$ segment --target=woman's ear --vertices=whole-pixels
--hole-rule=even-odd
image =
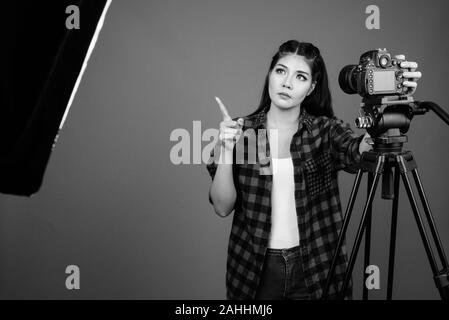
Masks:
[[[312,83],[310,88],[309,89],[308,94],[307,92],[307,96],[311,94],[310,93],[314,90],[316,83],[316,81]]]

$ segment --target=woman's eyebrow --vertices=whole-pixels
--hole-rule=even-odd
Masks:
[[[308,75],[310,74],[306,72],[301,70],[297,70],[298,73],[300,73]],[[276,64],[283,67],[287,69],[288,69],[288,67],[282,64]]]

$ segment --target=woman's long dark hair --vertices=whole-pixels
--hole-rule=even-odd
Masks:
[[[295,54],[303,56],[307,59],[311,67],[312,77],[312,82],[316,81],[315,87],[311,94],[306,97],[301,103],[301,107],[305,109],[310,114],[316,116],[322,116],[333,117],[334,114],[332,109],[331,96],[328,84],[328,76],[324,61],[318,48],[316,48],[313,44],[305,42],[300,42],[296,40],[289,40],[281,45],[277,53],[272,58],[267,75],[266,76],[262,94],[258,108],[250,115],[258,113],[266,107],[271,105],[271,100],[269,94],[269,77],[271,72],[281,57],[291,54]]]

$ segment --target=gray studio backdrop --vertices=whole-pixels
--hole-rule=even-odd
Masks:
[[[446,1],[228,1],[124,1],[114,0],[48,167],[41,191],[31,198],[0,195],[0,298],[128,299],[224,299],[227,244],[233,215],[223,219],[215,214],[207,196],[211,181],[204,164],[173,165],[169,154],[176,142],[169,140],[174,129],[185,128],[193,137],[193,121],[201,121],[201,129],[217,128],[222,118],[213,96],[220,96],[233,117],[249,114],[257,105],[270,58],[282,42],[291,39],[311,41],[320,48],[328,67],[336,115],[352,125],[359,109],[360,96],[347,96],[339,88],[337,78],[342,66],[357,63],[360,53],[383,46],[395,54],[403,53],[410,61],[417,61],[423,76],[414,99],[435,101],[448,110],[447,91],[448,58],[449,54],[447,13],[449,6]],[[406,148],[414,152],[445,249],[449,253],[449,175],[447,166],[449,129],[433,112],[413,119]],[[431,272],[406,195],[402,191],[400,201],[394,294],[395,299],[439,299]],[[391,203],[377,196],[374,206],[372,253],[371,263],[380,267],[382,290],[370,292],[371,299],[383,299],[386,288]],[[368,30],[365,26],[366,6],[376,4],[380,10],[380,30]],[[68,290],[65,285],[67,265],[77,265],[80,269],[80,290]],[[365,198],[366,182],[364,178],[347,239],[351,243]],[[340,173],[342,204],[346,205],[355,175]],[[362,260],[363,244],[354,272],[355,298],[361,298]]]

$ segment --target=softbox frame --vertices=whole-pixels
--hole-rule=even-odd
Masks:
[[[2,22],[7,24],[2,30],[7,30],[4,42],[4,64],[0,103],[0,192],[6,194],[31,196],[40,189],[49,159],[67,115],[88,60],[96,41],[111,0],[79,1],[57,0],[59,1],[19,1],[14,3],[10,9],[1,8],[6,17]],[[68,10],[69,6],[76,6],[79,10],[79,28],[67,28],[66,21],[74,11]]]

